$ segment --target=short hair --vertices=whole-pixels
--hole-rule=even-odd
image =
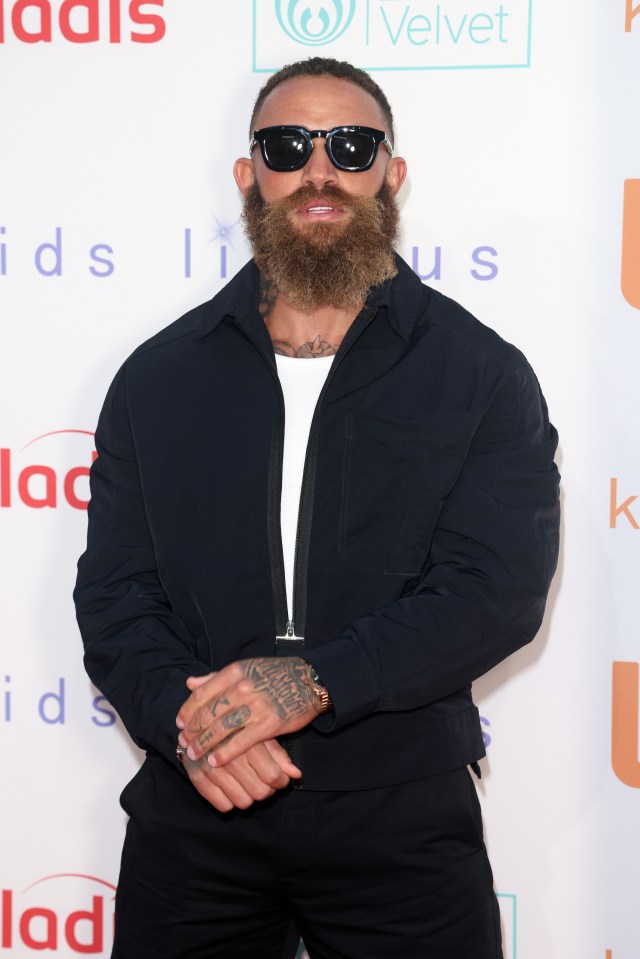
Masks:
[[[253,132],[255,120],[258,113],[268,95],[279,85],[288,80],[300,77],[316,77],[327,76],[348,81],[360,86],[373,97],[381,108],[384,118],[389,128],[387,132],[393,142],[394,138],[392,110],[386,95],[368,73],[346,61],[339,61],[333,58],[312,57],[286,65],[271,76],[259,91],[252,112],[250,124],[250,136]]]

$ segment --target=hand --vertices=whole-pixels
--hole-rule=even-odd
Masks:
[[[183,756],[183,765],[191,781],[199,793],[219,811],[227,812],[235,807],[245,809],[255,801],[266,799],[275,794],[276,790],[284,788],[289,785],[291,778],[300,778],[302,773],[291,761],[286,751],[273,739],[253,747],[236,760],[217,770],[208,764],[205,757],[195,762],[187,756]],[[214,674],[202,677],[192,677],[186,682],[191,692],[207,682]]]
[[[246,809],[255,802],[269,798],[277,791],[289,785],[291,779],[301,778],[302,773],[291,761],[283,747],[274,739],[255,745],[237,759],[220,768],[214,768],[207,763],[206,756],[196,762],[183,755],[183,765],[194,787],[208,802],[221,812],[227,812],[235,808]]]
[[[320,706],[317,697],[307,684],[310,667],[300,657],[263,657],[238,661],[207,677],[201,677],[197,684],[191,680],[187,683],[193,691],[178,713],[176,721],[180,731],[179,742],[194,763],[206,755],[208,764],[213,767],[225,766],[249,751],[252,747],[304,727],[318,717]]]

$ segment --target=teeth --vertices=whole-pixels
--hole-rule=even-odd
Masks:
[[[327,207],[314,207],[308,208],[308,212],[329,212],[334,209],[333,208],[329,206],[325,206]]]

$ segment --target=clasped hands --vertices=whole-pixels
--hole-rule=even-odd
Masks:
[[[198,792],[218,810],[226,812],[234,808],[248,808],[254,801],[268,798],[302,775],[275,737],[299,730],[314,720],[319,713],[319,701],[308,685],[309,665],[299,657],[259,657],[235,662],[212,674],[187,680],[191,694],[181,708],[176,720],[185,769]]]

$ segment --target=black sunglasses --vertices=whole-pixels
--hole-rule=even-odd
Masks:
[[[313,139],[317,137],[326,139],[326,150],[332,164],[340,170],[350,172],[364,172],[371,167],[376,157],[378,146],[383,142],[391,156],[393,148],[390,139],[383,131],[363,126],[343,126],[327,130],[318,130],[310,131],[303,127],[290,125],[280,125],[261,129],[253,132],[249,147],[251,152],[258,143],[267,168],[277,172],[292,172],[300,169],[307,163],[313,148]]]

